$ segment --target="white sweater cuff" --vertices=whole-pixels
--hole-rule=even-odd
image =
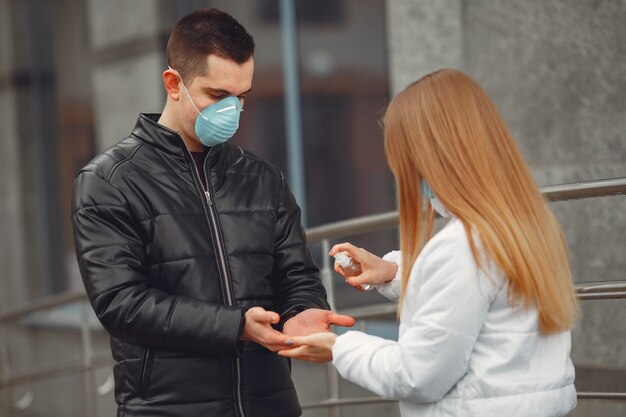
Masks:
[[[399,300],[401,292],[401,280],[402,272],[401,274],[402,262],[401,251],[393,251],[386,254],[382,259],[386,261],[394,263],[399,266],[395,277],[390,281],[386,283],[379,285],[375,285],[376,290],[382,295],[390,300],[395,302]]]

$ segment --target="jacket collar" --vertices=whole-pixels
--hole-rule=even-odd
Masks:
[[[147,114],[149,113],[141,113],[138,118],[132,134],[141,140],[162,150],[173,155],[179,156],[184,158],[188,152],[185,143],[180,134],[162,125],[157,123],[161,115],[157,113]],[[210,152],[211,156],[216,156],[221,150],[223,144],[212,147]]]

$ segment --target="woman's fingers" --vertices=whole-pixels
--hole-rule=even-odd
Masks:
[[[332,360],[332,351],[328,347],[304,344],[303,345],[287,350],[285,349],[278,351],[278,355],[291,358],[321,363]]]
[[[342,276],[345,280],[346,276],[345,274],[337,262],[334,263],[334,268],[335,272]]]
[[[371,282],[371,271],[366,271],[358,275],[348,277],[346,280],[350,285],[355,286],[359,286],[363,284],[370,284]]]
[[[269,350],[273,352],[285,351],[293,349],[294,347],[290,345],[280,344],[269,344],[265,345],[262,346],[266,347]]]
[[[334,256],[340,252],[347,252],[353,259],[358,260],[359,258],[359,250],[360,249],[348,242],[337,244],[332,247],[332,248],[329,254],[330,256]]]
[[[309,348],[305,345],[297,347],[291,349],[287,349],[279,350],[278,353],[281,356],[292,358],[299,358],[303,355],[305,354],[308,349]]]

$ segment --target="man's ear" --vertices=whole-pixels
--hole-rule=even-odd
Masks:
[[[169,97],[170,98],[177,101],[180,98],[181,88],[180,78],[179,78],[177,73],[170,69],[168,69],[163,72],[163,80],[165,89]]]

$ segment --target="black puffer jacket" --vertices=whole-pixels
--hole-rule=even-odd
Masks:
[[[178,134],[157,124],[158,115],[141,114],[132,134],[94,159],[80,171],[74,182],[73,213],[74,234],[80,269],[91,303],[98,317],[111,336],[118,416],[293,417],[301,413],[290,375],[290,362],[257,344],[238,340],[243,324],[243,315],[248,308],[258,306],[280,313],[283,320],[307,308],[328,308],[318,271],[307,249],[298,208],[282,174],[274,167],[247,152],[228,144],[213,147],[204,161],[208,191],[204,192],[192,158]]]

